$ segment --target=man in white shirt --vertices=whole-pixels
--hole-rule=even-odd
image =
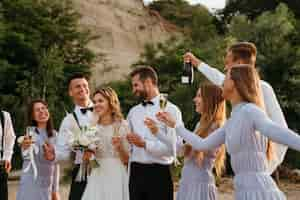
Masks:
[[[140,98],[142,102],[131,109],[127,117],[130,128],[132,132],[126,136],[132,146],[130,158],[130,176],[129,184],[130,200],[156,200],[160,199],[167,200],[173,200],[173,185],[169,167],[175,159],[176,145],[176,136],[175,129],[171,129],[164,126],[160,126],[161,133],[166,134],[173,145],[171,147],[161,142],[156,136],[152,135],[150,131],[145,124],[145,119],[148,118],[156,119],[155,114],[160,111],[160,93],[158,87],[158,78],[156,73],[152,67],[142,67],[136,69],[131,73],[132,83],[132,88],[134,95]],[[170,102],[167,102],[166,110],[174,115],[178,123],[182,123],[182,118],[180,110],[175,105]]]
[[[15,141],[15,135],[10,115],[9,113],[4,111],[0,111],[0,121],[1,119],[0,128],[0,199],[3,200],[7,200],[8,198],[8,188],[7,184],[8,174],[10,172],[11,168],[11,160],[13,153],[13,149]]]
[[[79,131],[82,127],[91,125],[93,121],[93,105],[90,99],[90,93],[89,86],[87,78],[80,74],[76,74],[69,79],[69,95],[72,99],[74,103],[75,107],[74,111],[68,114],[63,120],[60,127],[55,148],[49,144],[45,145],[45,158],[48,160],[54,160],[61,161],[72,160],[74,163],[73,167],[71,189],[70,188],[69,200],[80,200],[83,194],[84,190],[86,186],[86,179],[81,181],[74,181],[77,175],[81,164],[83,159],[83,152],[79,151],[75,152],[74,158],[72,158],[72,152],[68,143],[72,135],[75,131]],[[89,152],[85,152],[86,155]]]
[[[256,47],[253,43],[247,42],[238,42],[229,47],[225,59],[225,70],[229,70],[233,65],[240,64],[249,64],[255,67],[257,51]],[[266,112],[271,120],[275,122],[284,127],[288,127],[284,116],[273,89],[271,85],[265,81],[261,80],[261,85],[264,103]],[[209,65],[203,62],[192,54],[189,52],[184,55],[184,61],[190,61],[195,68],[196,68],[208,79],[215,84],[221,87],[225,78],[225,75],[217,69],[209,66]],[[276,159],[269,163],[270,165],[269,169],[270,173],[274,171],[283,160],[287,150],[287,146],[276,144],[275,147]]]

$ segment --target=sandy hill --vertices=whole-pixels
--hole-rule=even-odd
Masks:
[[[165,40],[170,36],[170,32],[166,30],[161,20],[144,6],[143,0],[73,0],[77,9],[82,15],[81,23],[83,28],[87,27],[92,29],[93,33],[100,35],[100,38],[90,44],[92,50],[102,55],[93,70],[93,74],[92,85],[97,86],[108,81],[120,79],[129,72],[131,64],[137,61],[141,52],[143,52],[145,43],[154,43]]]

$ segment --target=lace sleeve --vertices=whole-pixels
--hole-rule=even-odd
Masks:
[[[130,131],[130,129],[127,121],[125,120],[123,120],[120,125],[119,131],[119,135],[122,137],[122,141],[124,149],[128,152],[130,151],[130,145],[127,140],[126,137],[126,136]]]

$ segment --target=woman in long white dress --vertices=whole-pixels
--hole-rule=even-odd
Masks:
[[[97,136],[99,141],[95,150],[94,155],[97,161],[100,165],[99,167],[92,169],[91,174],[88,178],[88,182],[85,191],[81,200],[129,200],[127,167],[128,159],[129,145],[125,137],[129,130],[126,122],[123,118],[120,107],[120,104],[117,95],[113,89],[109,88],[103,88],[96,91],[93,96],[94,108],[94,112],[98,118],[97,123]],[[83,158],[89,160],[90,154],[86,153]]]

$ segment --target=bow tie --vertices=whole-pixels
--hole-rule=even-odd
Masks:
[[[81,108],[80,110],[82,114],[86,114],[87,111],[91,111],[92,112],[93,111],[93,107],[89,107],[85,108]]]
[[[144,106],[144,107],[148,105],[152,105],[153,107],[154,103],[152,101],[148,101],[144,100],[142,102],[142,106]]]

